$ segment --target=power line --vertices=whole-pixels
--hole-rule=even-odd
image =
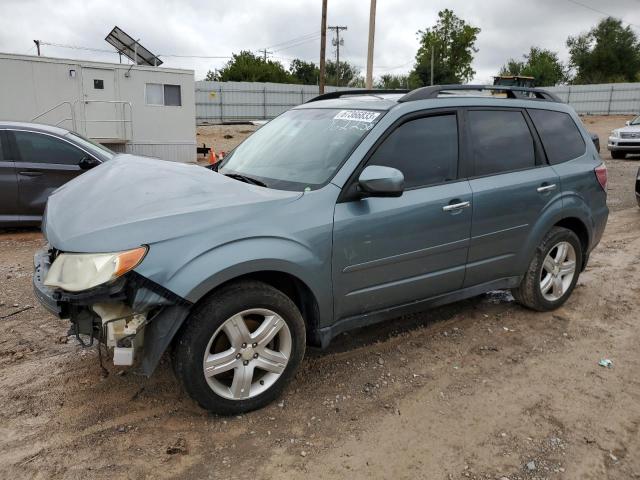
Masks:
[[[590,6],[580,2],[576,0],[566,0],[569,2],[600,14],[617,19],[626,24],[640,29],[640,25],[635,24],[627,21],[621,18],[606,12]]]
[[[230,56],[215,56],[193,55],[185,55],[165,54],[160,54],[156,55],[159,57],[172,58],[186,58],[209,59],[230,59],[234,57]]]
[[[113,54],[117,54],[118,52],[113,50],[96,48],[73,45],[64,44],[42,41],[40,41],[40,45],[45,45],[54,47],[71,49],[80,50]],[[233,56],[218,56],[196,55],[163,54],[159,54],[158,57],[162,56],[166,58],[188,58],[211,59],[229,59]]]
[[[317,34],[317,36],[304,40],[298,42],[293,44],[287,45],[287,46],[275,49],[274,52],[276,52],[292,48],[306,43],[318,40],[320,38],[320,34]]]
[[[301,40],[303,40],[309,37],[314,37],[319,36],[321,32],[320,33],[319,31],[310,33],[297,37],[296,37],[286,41],[281,42],[271,45],[267,46],[268,49],[277,47],[279,48],[288,44],[297,42]]]

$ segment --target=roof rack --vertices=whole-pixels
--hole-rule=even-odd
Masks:
[[[532,99],[562,103],[559,97],[549,91],[536,88],[532,88],[511,86],[489,85],[466,85],[454,84],[452,85],[442,85],[423,87],[411,91],[399,99],[398,102],[407,102],[412,101],[438,98],[442,94],[454,94],[459,91],[491,91],[504,92],[509,99]],[[533,98],[529,95],[523,95],[526,93],[533,94]]]
[[[323,100],[336,99],[345,96],[372,95],[389,94],[406,94],[410,92],[410,90],[402,89],[353,89],[349,90],[342,90],[319,95],[307,101],[306,103]]]

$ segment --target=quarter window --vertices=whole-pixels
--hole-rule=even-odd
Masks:
[[[472,154],[474,161],[474,175],[481,176],[494,174],[535,167],[535,153],[533,139],[525,118],[520,111],[480,111],[474,110],[469,112],[469,128],[472,144]]]
[[[553,165],[565,162],[569,160],[577,158],[585,153],[586,146],[583,137],[574,121],[570,115],[566,113],[553,111],[531,109],[529,113],[539,134],[545,150],[549,163]]]
[[[20,161],[32,163],[39,163],[77,165],[86,153],[65,141],[56,138],[51,136],[32,132],[20,131],[14,131],[13,134],[18,148]]]
[[[153,83],[147,83],[145,90],[145,102],[147,105],[166,106],[181,106],[181,89],[180,85],[159,84]]]
[[[458,140],[457,119],[455,114],[448,114],[417,119],[405,123],[392,132],[378,148],[372,156],[368,163],[374,165],[386,166],[396,168],[404,174],[406,188],[417,187],[431,185],[457,179],[458,151]]]

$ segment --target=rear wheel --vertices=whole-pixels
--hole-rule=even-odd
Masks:
[[[611,151],[611,157],[614,159],[625,159],[626,157],[626,153],[622,151]]]
[[[528,269],[519,287],[512,291],[514,298],[522,305],[535,310],[542,311],[552,310],[562,305],[570,296],[578,279],[583,256],[581,242],[573,231],[560,227],[554,227],[549,231],[536,251]]]
[[[294,303],[279,290],[260,282],[241,282],[223,288],[197,306],[174,346],[174,367],[186,390],[202,407],[212,412],[227,415],[245,412],[265,406],[278,397],[288,382],[293,378],[305,352],[305,326],[301,315]]]

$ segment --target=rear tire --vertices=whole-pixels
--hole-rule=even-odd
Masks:
[[[620,151],[611,151],[611,157],[614,159],[625,159],[626,157],[626,152]]]
[[[211,295],[196,306],[174,344],[173,362],[175,371],[189,395],[204,409],[222,415],[238,414],[264,407],[280,396],[284,388],[294,376],[305,353],[306,340],[305,323],[296,305],[282,292],[264,283],[255,281],[244,281],[229,285]]]
[[[576,234],[571,230],[560,227],[553,227],[545,236],[535,252],[528,269],[519,286],[511,291],[517,302],[526,307],[538,311],[548,311],[560,307],[570,296],[577,282],[581,268],[583,259],[582,245]]]

